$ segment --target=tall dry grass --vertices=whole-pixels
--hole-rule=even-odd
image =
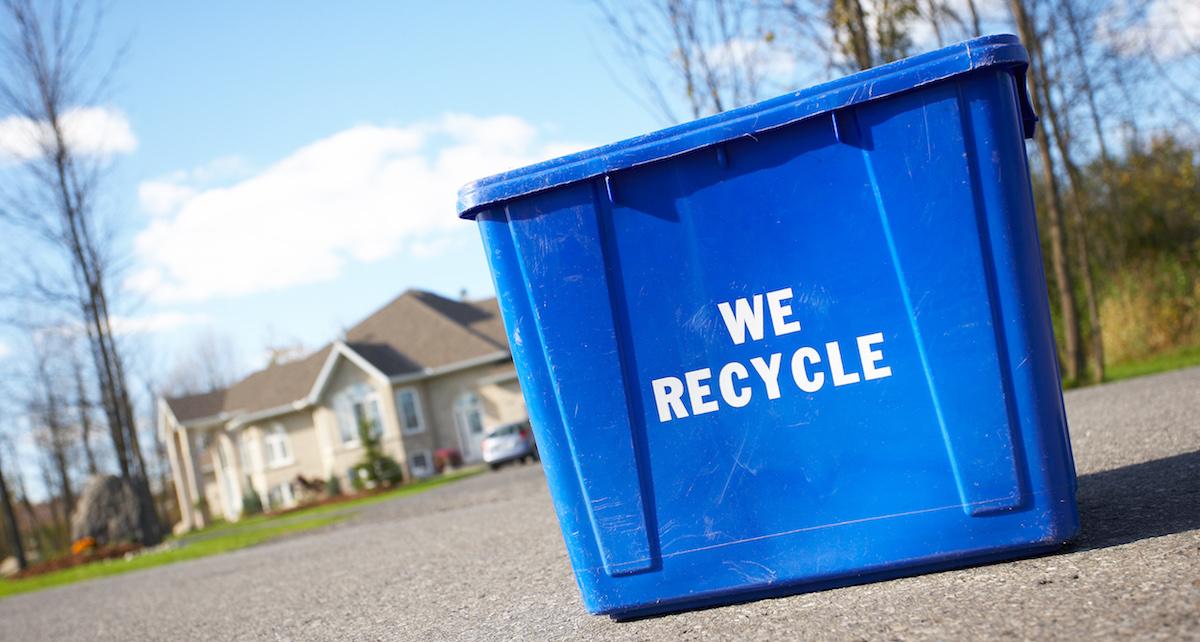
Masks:
[[[1120,363],[1141,359],[1182,347],[1200,345],[1200,267],[1187,265],[1172,257],[1162,257],[1156,260],[1137,264],[1109,277],[1107,289],[1100,306],[1100,312],[1106,361],[1111,364]]]

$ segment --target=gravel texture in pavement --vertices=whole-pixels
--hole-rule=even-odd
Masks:
[[[536,466],[506,469],[367,508],[351,520],[332,527],[224,555],[0,600],[0,640],[84,639],[351,639],[355,640],[544,639],[662,640],[703,639],[1200,639],[1200,368],[1069,392],[1067,404],[1078,471],[1082,534],[1073,546],[1055,555],[622,623],[587,615],[581,606],[544,480]]]

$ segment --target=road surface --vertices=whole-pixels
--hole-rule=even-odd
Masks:
[[[1200,368],[1067,393],[1067,404],[1077,462],[1083,532],[1076,545],[1061,554],[626,623],[586,615],[582,610],[544,482],[537,467],[518,468],[476,477],[418,495],[372,506],[348,522],[243,551],[0,600],[0,640],[82,639],[337,639],[341,640],[546,639],[851,639],[1200,639]]]

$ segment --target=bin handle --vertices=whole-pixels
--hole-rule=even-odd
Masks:
[[[1035,112],[1029,95],[1027,83],[1027,65],[1021,65],[1014,74],[1014,79],[1016,83],[1018,105],[1022,119],[1023,133],[1025,139],[1033,139],[1036,132],[1036,126],[1039,120]]]

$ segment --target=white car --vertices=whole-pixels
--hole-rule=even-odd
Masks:
[[[538,457],[536,446],[528,420],[496,427],[489,430],[482,442],[482,453],[484,461],[494,470],[504,463],[511,461],[536,461]]]

